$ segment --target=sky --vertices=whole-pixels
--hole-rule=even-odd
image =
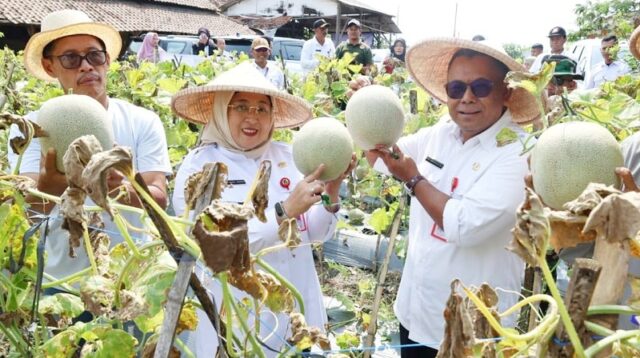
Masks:
[[[454,36],[454,20],[457,6],[457,19],[455,29],[456,37],[471,39],[474,35],[481,34],[490,41],[502,44],[513,43],[529,46],[537,42],[543,43],[546,50],[550,44],[546,35],[553,26],[562,26],[569,32],[577,30],[574,11],[576,4],[586,3],[586,0],[511,0],[395,0],[368,0],[367,3],[387,13],[395,15],[395,21],[403,32],[402,36],[411,44],[428,37]]]

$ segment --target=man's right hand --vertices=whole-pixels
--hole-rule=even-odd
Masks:
[[[56,196],[60,196],[68,186],[65,174],[57,170],[56,163],[56,150],[50,147],[48,151],[41,159],[40,164],[40,173],[37,179],[37,189],[42,192]]]

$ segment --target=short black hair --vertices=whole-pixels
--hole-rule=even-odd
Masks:
[[[543,49],[543,45],[540,43],[536,43],[531,46],[532,49],[536,48]]]
[[[609,35],[611,36],[604,37],[601,42],[606,42],[613,41],[615,43],[619,42],[616,35]]]
[[[479,35],[475,35],[472,39],[472,41],[484,41],[486,40],[484,36],[477,34]]]
[[[51,57],[55,46],[56,41],[57,41],[63,38],[67,37],[66,35],[65,37],[61,37],[51,41],[43,48],[43,49],[42,57],[47,58]],[[100,44],[102,50],[106,51],[106,46],[102,39],[94,36],[93,37],[97,39]],[[69,35],[72,36],[76,36],[74,35]]]
[[[452,57],[448,65],[448,70],[449,70],[454,60],[460,57],[464,57],[471,58],[475,57],[482,56],[489,58],[492,62],[494,66],[500,73],[503,78],[510,70],[507,65],[500,61],[486,54],[471,49],[463,48],[456,51]]]

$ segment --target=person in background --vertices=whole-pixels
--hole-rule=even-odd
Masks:
[[[451,281],[458,278],[467,286],[478,286],[485,282],[497,290],[499,298],[498,311],[503,311],[518,301],[524,264],[520,257],[504,249],[512,238],[511,230],[514,226],[516,209],[524,199],[525,187],[523,179],[528,170],[527,158],[521,155],[522,146],[516,141],[506,145],[497,144],[496,135],[504,128],[512,129],[522,140],[527,134],[518,124],[530,123],[539,116],[535,98],[523,88],[511,89],[503,82],[508,71],[522,71],[523,67],[503,51],[480,42],[461,39],[434,39],[415,44],[407,53],[407,69],[416,82],[435,98],[447,105],[449,113],[435,125],[403,138],[391,150],[381,146],[366,153],[368,161],[376,170],[390,174],[405,183],[406,191],[411,195],[407,257],[394,307],[400,326],[400,341],[403,346],[419,343],[423,346],[401,348],[401,357],[435,357],[445,331],[444,308],[451,291]],[[508,326],[515,322],[515,316],[502,318],[502,323]]]
[[[542,63],[555,62],[555,67],[553,76],[547,87],[547,92],[548,96],[561,95],[564,93],[565,89],[570,93],[577,88],[576,80],[583,80],[583,76],[576,72],[577,64],[574,60],[562,55],[552,55],[546,57]]]
[[[536,43],[532,45],[531,48],[530,52],[531,56],[536,57],[543,53],[544,48],[542,44],[540,43]]]
[[[533,56],[529,56],[524,59],[523,65],[528,72],[529,70],[535,60],[537,58]]]
[[[591,69],[587,69],[585,79],[584,88],[587,89],[598,87],[605,82],[614,81],[619,77],[628,73],[632,70],[626,62],[617,58],[619,48],[617,36],[613,35],[601,39],[601,52],[603,60]]]
[[[83,12],[76,10],[61,10],[47,14],[42,21],[41,31],[30,38],[24,51],[24,63],[28,73],[42,80],[57,81],[65,92],[89,96],[104,106],[111,121],[115,143],[132,149],[134,170],[140,173],[154,200],[163,208],[167,205],[167,176],[172,175],[165,133],[160,119],[155,113],[122,100],[109,97],[107,91],[107,72],[111,59],[117,57],[121,49],[121,38],[119,32],[108,24],[94,22]],[[62,226],[63,220],[60,215],[59,206],[52,202],[43,203],[41,199],[27,197],[31,209],[50,216],[48,223],[48,235],[45,247],[47,258],[44,271],[59,280],[90,266],[85,247],[77,248],[75,258],[69,256],[69,234]],[[39,140],[32,140],[25,151],[19,173],[35,180],[39,191],[59,197],[68,186],[65,174],[56,169],[56,156],[65,153],[57,153],[51,148],[42,156]],[[129,205],[141,207],[141,203],[131,184],[126,182],[120,173],[112,171],[107,181],[110,191],[123,186],[129,194]],[[124,241],[109,214],[102,212],[101,217],[105,225],[105,231],[110,232],[112,246]],[[143,227],[138,215],[122,211],[123,217],[134,226]],[[18,156],[9,148],[8,157],[11,167],[16,168]],[[38,111],[27,114],[26,118],[38,123]],[[9,138],[22,136],[13,125]],[[92,205],[88,198],[85,204]]]
[[[285,81],[283,72],[275,63],[271,63],[267,60],[271,57],[271,48],[268,40],[262,37],[258,37],[253,40],[251,47],[251,55],[254,59],[253,63],[255,68],[276,87],[280,90],[283,90],[285,86]]]
[[[534,73],[540,71],[544,57],[550,55],[563,55],[577,62],[577,58],[569,50],[564,48],[566,41],[566,32],[564,28],[557,26],[550,30],[548,36],[550,44],[550,53],[542,53],[536,57],[536,59],[529,71]]]
[[[225,39],[221,38],[217,38],[215,41],[217,48],[217,55],[223,57],[227,59],[232,59],[233,56],[229,52],[225,50],[226,46],[226,42]]]
[[[484,41],[487,39],[482,35],[475,35],[472,39],[472,41]]]
[[[407,49],[406,42],[404,39],[398,37],[390,48],[390,54],[383,62],[384,69],[386,73],[393,73],[393,70],[397,67],[404,67],[405,61],[405,57]]]
[[[192,45],[192,52],[194,55],[198,55],[202,52],[207,56],[212,56],[216,50],[216,46],[211,38],[209,30],[204,27],[202,27],[197,30],[198,41]]]
[[[339,60],[347,53],[354,53],[356,56],[352,63],[362,65],[361,74],[368,75],[371,70],[371,65],[373,65],[373,57],[371,49],[367,44],[361,41],[361,24],[357,19],[352,19],[347,22],[347,31],[348,39],[339,44],[336,50],[336,56]]]
[[[320,55],[327,58],[331,58],[335,56],[335,46],[331,38],[327,36],[328,32],[329,23],[322,18],[317,20],[313,23],[314,35],[311,39],[305,41],[301,51],[301,66],[305,75],[310,72],[318,66],[319,61],[315,56]]]
[[[280,91],[249,63],[244,63],[218,76],[208,85],[179,91],[172,99],[173,112],[188,121],[205,124],[202,135],[202,145],[191,150],[184,159],[176,176],[172,202],[178,216],[185,211],[184,189],[189,175],[201,171],[205,163],[220,162],[227,166],[229,182],[234,182],[233,186],[223,190],[221,200],[233,203],[244,202],[261,162],[267,160],[272,163],[268,186],[269,205],[265,212],[266,223],[253,218],[248,222],[249,249],[254,255],[261,250],[282,244],[278,234],[279,224],[286,219],[296,217],[302,243],[293,250],[284,247],[261,256],[301,292],[305,307],[305,317],[308,324],[322,330],[327,322],[320,285],[315,268],[310,243],[326,241],[333,236],[337,221],[336,213],[339,209],[339,189],[343,179],[355,165],[355,153],[349,168],[338,178],[325,182],[318,179],[324,167],[320,165],[315,172],[305,177],[295,167],[290,144],[273,141],[274,129],[300,126],[312,118],[311,107],[304,99]],[[273,313],[263,306],[260,316],[261,326],[259,333],[264,340],[267,356],[275,356],[286,344],[283,340],[291,336],[288,315],[284,313]],[[197,330],[187,339],[198,357],[212,357],[217,345],[216,332],[204,313],[199,311],[200,318]],[[206,288],[216,296],[216,302],[221,302],[221,290],[217,281],[204,279]],[[332,204],[322,205],[320,194],[326,194]],[[239,299],[246,297],[246,293],[233,289],[234,295]]]
[[[139,50],[137,56],[138,62],[147,61],[157,63],[160,61],[160,54],[165,52],[159,45],[159,38],[157,33],[153,32],[149,32],[144,37],[142,45]]]

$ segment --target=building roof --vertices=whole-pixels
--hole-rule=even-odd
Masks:
[[[157,31],[155,32],[182,34],[193,34],[201,27],[207,27],[211,33],[216,35],[247,34],[255,33],[247,27],[217,12],[217,5],[208,0],[140,0],[136,1],[126,0],[2,0],[3,5],[0,9],[0,23],[38,25],[45,15],[53,11],[65,9],[75,9],[83,11],[96,21],[110,24],[122,32]]]
[[[267,30],[277,28],[282,26],[286,24],[294,18],[290,16],[264,17],[248,16],[231,16],[231,18],[244,24],[253,29]]]

